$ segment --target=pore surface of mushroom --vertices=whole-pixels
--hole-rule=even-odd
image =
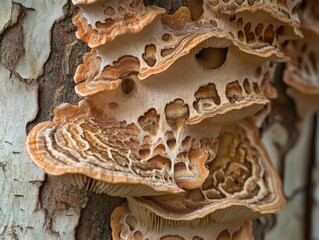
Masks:
[[[286,40],[300,38],[299,21],[296,11],[299,0],[283,0],[279,1],[263,0],[231,0],[227,1],[209,0],[185,0],[186,6],[179,8],[174,14],[167,14],[164,9],[146,4],[140,0],[72,0],[81,9],[73,20],[78,29],[76,35],[93,48],[84,57],[74,76],[76,93],[84,98],[78,105],[63,104],[54,110],[54,120],[41,123],[32,129],[27,139],[27,149],[33,161],[53,177],[89,190],[128,198],[128,204],[115,209],[112,216],[112,234],[114,239],[186,239],[194,240],[213,239],[253,239],[251,219],[279,212],[285,204],[280,181],[259,138],[256,122],[261,120],[269,108],[269,98],[275,98],[276,92],[269,83],[273,75],[276,61],[286,59],[280,45]],[[312,61],[315,49],[308,47],[306,52],[309,60],[305,60],[307,81],[317,85],[312,76],[318,67]],[[292,64],[293,73],[297,72]]]
[[[96,80],[103,80],[103,70],[111,66],[121,58],[125,56],[130,56],[136,59],[139,65],[138,69],[138,78],[144,79],[153,74],[159,73],[170,67],[176,60],[192,51],[192,49],[207,47],[215,47],[219,45],[230,45],[230,43],[238,47],[241,51],[266,58],[272,56],[283,57],[278,45],[289,36],[295,36],[295,34],[290,26],[273,17],[265,12],[259,13],[257,19],[248,11],[242,11],[232,17],[228,15],[213,11],[205,3],[203,6],[204,14],[197,20],[193,22],[191,12],[187,7],[180,8],[177,12],[172,15],[163,14],[156,16],[154,20],[137,33],[120,35],[117,39],[94,49],[90,56],[90,61],[96,61],[97,71],[91,71],[88,63],[84,61],[84,65],[80,67],[80,73],[77,72],[75,78],[77,82]],[[86,78],[81,78],[81,72],[86,68]],[[111,37],[107,33],[105,37]]]
[[[28,151],[30,155],[38,165],[51,175],[57,177],[63,181],[97,192],[106,192],[112,195],[124,196],[153,195],[168,193],[175,193],[184,191],[173,183],[165,166],[168,160],[164,159],[160,162],[150,160],[150,163],[146,163],[140,162],[144,159],[149,147],[147,138],[142,139],[141,131],[136,125],[123,122],[118,122],[111,118],[105,118],[84,106],[80,107],[65,104],[55,110],[55,119],[51,122],[44,122],[36,126],[29,135],[27,141]]]
[[[105,80],[79,83],[75,90],[95,92],[105,87],[110,88],[104,92],[100,92],[94,95],[90,95],[85,99],[91,103],[92,107],[104,114],[129,123],[137,123],[139,118],[151,109],[155,109],[161,120],[161,127],[158,132],[165,133],[167,128],[173,130],[180,127],[184,124],[195,124],[207,118],[216,123],[231,122],[253,115],[265,106],[268,102],[267,95],[269,86],[267,84],[275,66],[269,62],[263,62],[262,58],[250,56],[239,51],[235,47],[224,45],[218,48],[204,48],[179,60],[167,70],[160,74],[155,75],[141,81],[137,78],[136,73],[133,71],[121,79],[113,80]],[[179,103],[184,106],[185,116],[174,120],[178,122],[179,126],[172,126],[169,115],[180,109],[170,107]],[[205,64],[218,64],[218,68],[209,69],[205,68]],[[204,57],[207,51],[213,52],[209,59]],[[118,66],[122,69],[129,69],[129,67]],[[188,71],[184,71],[184,66],[188,66]]]
[[[154,19],[157,15],[161,15],[166,12],[164,9],[153,6],[144,7],[143,1],[137,0],[126,1],[110,0],[102,1],[93,5],[82,5],[78,14],[73,18],[73,22],[78,28],[76,33],[77,37],[88,43],[91,48],[102,45],[113,40],[118,36],[127,33],[132,33],[140,31]]]
[[[285,201],[281,191],[281,184],[279,179],[268,158],[268,156],[260,142],[259,138],[253,130],[252,122],[248,121],[239,126],[229,126],[222,131],[217,139],[216,155],[213,159],[206,162],[209,172],[207,177],[200,187],[189,189],[184,193],[177,195],[166,195],[154,197],[129,198],[129,205],[133,204],[137,212],[144,212],[140,215],[145,217],[144,222],[148,223],[153,218],[157,216],[177,222],[181,219],[185,221],[190,221],[202,218],[202,222],[225,222],[252,219],[264,214],[269,214],[277,212],[283,207]],[[174,173],[182,179],[188,174],[183,168],[177,168]]]
[[[163,223],[157,228],[150,229],[140,220],[139,215],[135,216],[127,206],[122,206],[115,209],[112,215],[111,225],[112,229],[112,236],[114,240],[127,239],[135,239],[144,240],[148,239],[171,240],[202,240],[206,239],[215,240],[221,240],[225,239],[234,240],[253,240],[252,229],[252,223],[248,221],[243,223],[242,222],[226,223],[221,224],[219,223],[204,225],[206,224],[199,224],[195,221],[191,223],[186,223],[181,220],[180,224],[173,226],[168,221]],[[157,218],[152,221],[156,225]]]

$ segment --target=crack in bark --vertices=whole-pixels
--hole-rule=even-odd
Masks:
[[[78,103],[79,98],[74,91],[73,75],[75,71],[75,66],[82,61],[82,58],[87,49],[84,43],[77,40],[74,33],[76,29],[72,24],[72,18],[75,13],[75,8],[71,6],[70,0],[63,8],[63,16],[56,21],[52,26],[50,44],[51,50],[49,56],[44,65],[43,70],[43,74],[35,80],[39,84],[38,101],[39,110],[35,119],[28,123],[25,130],[29,132],[33,126],[40,122],[50,119],[53,108],[64,102]],[[35,184],[39,185],[39,191],[37,211],[44,211],[45,217],[45,221],[44,225],[46,229],[59,238],[59,233],[54,229],[53,225],[56,218],[62,213],[71,208],[75,210],[79,216],[87,200],[87,194],[75,187],[65,185],[58,181],[56,181],[46,175],[45,180],[40,183],[36,182]],[[72,26],[67,29],[67,25]],[[67,70],[64,69],[69,65]],[[71,46],[69,50],[66,49]]]
[[[23,20],[27,13],[28,9],[22,5],[18,3],[13,2],[10,21],[6,25],[0,34],[0,63],[6,68],[20,80],[24,82],[28,80],[23,78],[14,70],[20,58],[24,56],[25,52],[23,41],[24,41],[23,34],[23,28],[22,24]],[[16,10],[18,14],[16,19],[12,19],[14,16]]]
[[[39,190],[39,206],[37,210],[44,210],[45,216],[45,225],[48,230],[55,235],[59,237],[59,233],[53,229],[53,224],[55,220],[59,215],[59,214],[68,210],[71,208],[79,215],[83,207],[85,207],[87,200],[87,194],[85,191],[81,190],[76,187],[69,186],[62,183],[49,177],[46,177],[41,186]]]
[[[115,207],[119,206],[122,203],[126,200],[122,198],[109,196],[105,194],[97,194],[91,193],[87,206],[82,210],[79,222],[79,224],[76,229],[76,239],[79,240],[102,239],[105,240],[112,240],[111,234],[110,221],[111,215]]]
[[[76,66],[82,62],[82,58],[88,49],[85,43],[76,39],[75,34],[75,28],[72,23],[72,19],[75,13],[75,7],[73,7],[69,1],[63,8],[64,15],[57,21],[53,25],[51,32],[51,50],[48,59],[44,65],[44,70],[42,75],[36,80],[39,84],[39,110],[35,119],[27,124],[27,132],[29,132],[37,123],[52,119],[53,115],[52,114],[53,108],[65,102],[73,104],[77,104],[80,99],[75,93],[74,88],[75,84],[73,80],[73,76],[75,72]],[[72,50],[70,56],[69,49],[71,45]],[[68,64],[68,70],[64,69]],[[48,97],[47,94],[48,94],[54,97]]]

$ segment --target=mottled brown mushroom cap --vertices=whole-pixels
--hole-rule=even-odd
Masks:
[[[256,218],[262,215],[276,213],[282,209],[285,203],[285,200],[282,193],[280,180],[272,166],[267,154],[256,133],[257,129],[254,130],[254,125],[251,121],[238,126],[230,126],[222,130],[217,140],[218,144],[216,151],[216,157],[206,163],[209,173],[207,177],[200,188],[195,188],[178,195],[166,195],[155,197],[128,198],[131,211],[140,216],[146,224],[152,219],[159,217],[172,221],[172,224],[176,223],[181,219],[188,221],[198,220],[202,222],[210,221],[215,222],[222,222],[239,221]]]
[[[183,190],[170,180],[165,178],[167,171],[161,170],[162,166],[165,162],[157,164],[158,168],[146,163],[143,166],[139,161],[144,153],[143,149],[140,129],[133,124],[129,125],[124,122],[120,123],[113,119],[102,116],[85,106],[80,107],[64,104],[54,111],[55,117],[54,121],[43,122],[32,129],[27,139],[27,146],[29,154],[36,164],[42,168],[49,174],[61,180],[98,193],[106,192],[111,195],[126,196],[153,195],[182,192]]]
[[[113,0],[105,0],[93,5],[81,5],[81,9],[73,19],[73,23],[77,26],[76,36],[86,42],[92,48],[100,46],[113,40],[120,35],[130,33],[135,33],[140,31],[154,20],[155,16],[161,15],[165,13],[165,9],[153,6],[144,7],[143,1],[137,0],[127,0],[123,1]]]
[[[297,10],[302,0],[285,0],[279,1],[265,0],[261,1],[237,0],[224,1],[216,0],[203,0],[206,1],[209,8],[219,12],[225,13],[231,15],[235,15],[242,12],[248,12],[256,17],[261,13],[266,13],[272,17],[282,22],[283,24],[291,27],[297,36],[302,36],[299,27],[300,23],[298,14]],[[197,0],[190,0],[195,1]]]
[[[205,225],[197,225],[196,221],[192,223],[188,223],[181,220],[179,225],[170,225],[169,222],[164,222],[158,229],[148,229],[138,216],[133,215],[127,206],[122,206],[115,209],[111,218],[112,236],[114,240],[127,239],[133,239],[144,240],[148,239],[157,240],[253,240],[252,229],[252,223],[248,221],[243,223],[239,222],[218,224],[211,222]],[[153,223],[155,224],[155,218]]]
[[[106,74],[110,75],[111,72],[120,76],[123,69],[131,74],[124,75],[119,79],[115,80],[105,76],[103,80],[95,81],[96,80],[80,82],[75,91],[89,95],[85,98],[93,108],[107,115],[112,116],[120,121],[137,122],[138,118],[151,109],[155,109],[161,120],[162,126],[159,132],[165,132],[167,127],[171,129],[178,128],[184,124],[194,125],[208,118],[214,124],[222,124],[238,121],[248,116],[252,116],[269,103],[268,98],[271,91],[268,82],[273,74],[275,65],[269,61],[265,62],[263,58],[253,56],[243,53],[233,46],[223,45],[216,40],[217,47],[204,48],[180,59],[164,72],[149,77],[141,82],[137,77],[134,59],[124,58],[115,63],[113,67],[109,67]],[[170,115],[173,110],[177,114],[178,110],[185,111],[185,116],[172,122]],[[82,76],[86,76],[85,69]],[[106,90],[100,92],[101,88]]]
[[[161,14],[156,15],[153,20],[142,29],[134,32],[131,27],[127,27],[124,20],[113,24],[123,24],[123,30],[118,29],[115,31],[126,33],[119,36],[115,32],[111,34],[106,32],[112,30],[112,27],[106,28],[103,35],[100,30],[95,30],[93,34],[88,33],[83,35],[93,37],[92,41],[99,39],[104,39],[100,44],[96,43],[94,50],[85,57],[83,65],[80,66],[75,76],[76,82],[83,82],[77,92],[83,96],[95,93],[104,89],[103,87],[92,90],[88,85],[86,90],[85,82],[91,83],[96,81],[100,84],[105,80],[109,79],[110,76],[105,76],[107,68],[113,68],[114,63],[116,63],[123,57],[135,58],[134,69],[140,79],[145,79],[151,75],[160,73],[166,70],[176,61],[180,58],[192,52],[197,52],[205,47],[218,47],[221,45],[233,45],[238,47],[241,51],[267,59],[272,58],[283,58],[283,54],[280,51],[280,43],[287,38],[296,37],[292,27],[279,19],[264,11],[259,12],[257,17],[250,11],[240,11],[234,15],[229,15],[213,11],[206,3],[203,5],[204,13],[196,22],[192,18],[192,14],[191,10],[185,7],[180,8],[173,15]],[[116,40],[104,44],[106,39],[113,40],[116,34]],[[90,44],[91,39],[82,38]],[[114,75],[111,79],[116,79],[117,75]],[[92,65],[95,65],[94,69],[90,69]],[[85,78],[81,75],[85,72]],[[148,10],[149,6],[144,8]]]

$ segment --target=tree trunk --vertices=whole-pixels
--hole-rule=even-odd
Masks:
[[[77,104],[80,98],[75,94],[73,78],[76,68],[82,61],[82,57],[88,50],[87,45],[76,38],[72,19],[77,9],[67,0],[44,1],[28,0],[18,0],[14,2],[7,0],[2,0],[0,8],[0,78],[1,82],[0,95],[0,239],[111,239],[110,216],[114,208],[126,200],[124,199],[91,193],[66,185],[47,176],[29,159],[25,145],[26,134],[35,124],[51,119],[53,108],[65,102]],[[315,132],[315,120],[313,116],[302,121],[298,120],[292,100],[285,93],[285,87],[281,80],[282,68],[278,68],[275,84],[279,92],[279,98],[274,101],[272,111],[263,126],[263,140],[284,182],[283,186],[288,202],[284,211],[279,215],[256,220],[254,224],[254,233],[257,239],[319,239],[318,229],[314,226],[319,226],[319,200],[313,196],[315,187],[319,185],[318,171],[319,159],[315,160],[315,149],[319,149],[319,131]],[[165,7],[171,13],[185,1],[150,1],[145,2]]]

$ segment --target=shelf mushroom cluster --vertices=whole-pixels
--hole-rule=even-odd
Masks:
[[[257,122],[267,113],[270,98],[276,97],[276,92],[269,83],[274,73],[275,62],[286,58],[280,47],[284,41],[300,37],[299,20],[296,11],[298,0],[269,1],[233,0],[228,1],[208,0],[188,0],[186,6],[179,8],[174,14],[167,14],[164,9],[144,3],[140,0],[72,0],[80,9],[73,22],[78,28],[76,35],[93,49],[85,56],[74,77],[76,84],[75,91],[84,99],[76,106],[65,103],[54,110],[54,120],[41,123],[34,127],[27,139],[28,151],[33,161],[53,177],[89,190],[127,198],[128,203],[115,209],[111,222],[113,239],[198,239],[253,239],[251,219],[278,212],[283,208],[285,202],[281,189],[281,183],[259,138]]]
[[[289,95],[294,98],[299,116],[303,119],[307,115],[319,110],[319,50],[318,46],[319,38],[319,6],[316,0],[305,0],[299,9],[299,13],[301,20],[301,30],[304,37],[303,39],[297,39],[288,42],[284,49],[285,53],[289,56],[290,61],[288,61],[284,74],[284,81],[289,86],[288,91]]]

